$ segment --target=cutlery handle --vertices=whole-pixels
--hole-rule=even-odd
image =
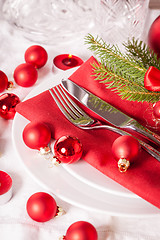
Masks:
[[[145,149],[148,153],[159,161],[160,161],[160,152],[148,144],[144,142],[143,141],[138,139],[139,143],[141,144],[144,149],[145,147]]]
[[[160,136],[157,134],[146,128],[139,124],[136,120],[132,120],[125,128],[126,129],[130,129],[136,132],[142,136],[142,138],[144,138],[160,147]]]
[[[160,152],[156,149],[148,144],[139,139],[134,136],[133,136],[136,140],[137,139],[144,149],[152,156],[160,162]],[[83,129],[97,129],[101,128],[105,129],[110,130],[117,133],[121,135],[127,135],[132,136],[132,135],[127,132],[124,131],[120,129],[113,127],[109,125],[98,125],[100,126],[86,127]]]

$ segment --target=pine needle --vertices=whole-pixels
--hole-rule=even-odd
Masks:
[[[147,70],[149,66],[154,66],[160,69],[160,61],[157,60],[157,56],[152,52],[149,49],[142,41],[138,42],[138,40],[128,41],[128,43],[124,45],[128,53],[122,53],[118,47],[114,45],[112,46],[106,44],[102,39],[97,37],[95,38],[90,34],[85,37],[85,43],[89,45],[89,49],[95,53],[98,58],[99,64],[93,64],[93,75],[95,76],[95,80],[98,80],[100,83],[105,84],[106,88],[110,89],[118,94],[122,99],[126,99],[130,101],[147,102],[151,102],[153,103],[158,101],[160,97],[160,93],[156,92],[148,91],[144,86],[144,77]]]

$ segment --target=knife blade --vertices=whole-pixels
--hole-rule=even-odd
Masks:
[[[68,79],[63,79],[61,82],[62,85],[69,93],[71,95],[77,100],[95,113],[110,124],[127,132],[134,134],[134,133],[140,137],[140,139],[146,140],[146,141],[151,143],[151,145],[155,144],[158,148],[160,145],[160,136],[154,133],[148,129],[139,124],[136,120],[130,117],[114,107],[108,103],[107,103],[92,93],[85,89]],[[101,109],[101,108],[96,106],[96,104],[94,103],[94,99],[105,105],[107,110]]]

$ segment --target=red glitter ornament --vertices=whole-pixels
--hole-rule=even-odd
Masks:
[[[98,235],[96,230],[94,226],[88,222],[84,221],[78,221],[74,223],[68,228],[68,229],[65,236],[64,235],[62,239],[69,240],[96,240],[98,239]]]
[[[0,71],[0,93],[4,91],[6,88],[7,90],[8,84],[8,78],[4,72],[2,71]]]
[[[38,122],[30,122],[30,123],[26,125],[23,131],[23,138],[24,142],[29,148],[34,149],[40,150],[42,148],[48,147],[47,146],[50,141],[51,137],[51,132],[49,128],[46,124]]]
[[[15,69],[13,77],[14,77],[16,83],[21,86],[24,87],[32,87],[30,86],[34,85],[38,78],[38,73],[36,69],[32,64],[28,63],[25,63],[21,64]]]
[[[25,60],[26,62],[31,64],[34,65],[35,68],[39,68],[43,67],[46,63],[48,59],[48,55],[45,49],[42,47],[38,45],[34,45],[30,47],[26,50],[25,55]]]
[[[158,120],[160,120],[160,101],[159,101],[153,105],[153,113],[154,117]]]
[[[30,217],[34,220],[38,222],[44,222],[48,221],[57,215],[57,205],[55,200],[52,196],[47,193],[43,192],[38,192],[34,194],[28,199],[26,206],[27,212]]]
[[[12,93],[5,93],[0,96],[0,116],[3,118],[8,120],[9,119],[13,119],[16,112],[15,109],[16,105],[20,102],[19,97]]]
[[[117,138],[114,142],[112,146],[112,152],[114,157],[118,162],[119,171],[122,172],[123,172],[127,171],[128,167],[129,167],[131,162],[133,162],[136,157],[138,156],[140,148],[140,144],[139,144],[138,140],[131,136],[125,135]]]
[[[152,24],[149,31],[148,38],[148,43],[151,49],[157,54],[158,58],[160,58],[160,16],[158,16]]]
[[[78,138],[69,136],[63,136],[57,140],[54,145],[54,151],[55,157],[59,162],[68,163],[72,163],[77,161],[81,158],[83,150],[82,149],[82,145],[79,140]]]

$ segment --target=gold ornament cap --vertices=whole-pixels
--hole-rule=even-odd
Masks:
[[[8,81],[8,83],[7,90],[10,91],[13,89],[14,85],[12,81]]]
[[[57,206],[57,210],[56,217],[59,217],[65,214],[65,212],[61,207]]]
[[[123,158],[119,159],[118,163],[118,167],[120,172],[126,172],[130,165],[130,163],[127,159]]]
[[[51,150],[50,150],[49,146],[45,146],[47,147],[41,147],[39,151],[41,155],[44,155],[50,153]]]

